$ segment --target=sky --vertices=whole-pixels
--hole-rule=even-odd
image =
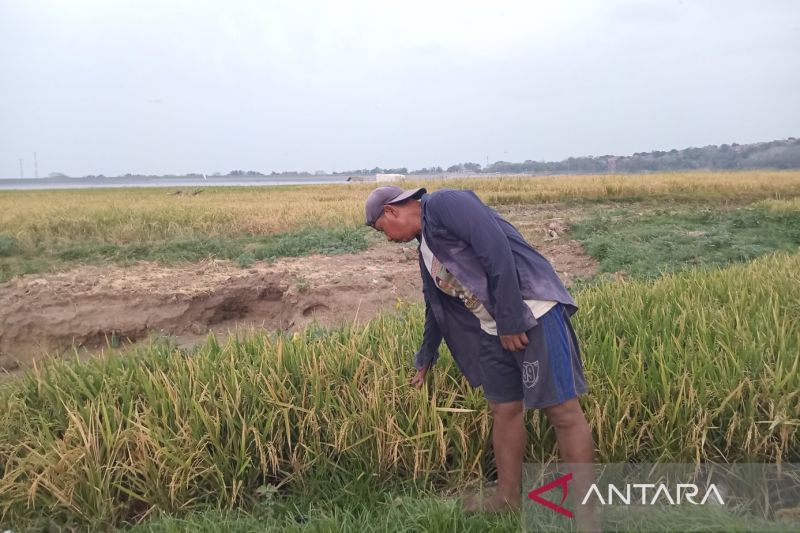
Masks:
[[[560,160],[570,156],[617,154],[737,142],[746,143],[800,136],[800,2],[793,0],[649,0],[405,1],[107,0],[0,0],[0,178],[19,177],[21,157],[25,177],[33,177],[33,152],[37,153],[39,176],[55,172],[77,175],[224,173],[235,169],[263,171],[337,171],[378,166],[417,168],[472,162]]]

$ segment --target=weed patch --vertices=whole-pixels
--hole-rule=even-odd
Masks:
[[[800,248],[800,212],[783,211],[758,208],[742,208],[728,209],[710,208],[689,210],[682,208],[647,210],[641,212],[634,206],[601,213],[572,225],[571,233],[583,246],[587,253],[599,261],[601,271],[610,273],[623,271],[632,276],[652,279],[666,272],[673,272],[695,266],[724,266],[732,263],[747,261],[775,251],[797,252]]]
[[[40,250],[36,253],[5,256],[0,255],[0,282],[5,281],[16,275],[40,272],[72,264],[115,262],[119,264],[128,264],[140,261],[155,261],[167,264],[182,262],[195,262],[211,258],[232,260],[243,266],[247,266],[258,260],[272,260],[277,258],[315,254],[332,254],[352,253],[365,250],[370,242],[366,227],[339,229],[307,229],[288,233],[262,236],[212,237],[172,241],[161,243],[137,243],[129,244],[95,243],[68,246],[60,251]]]

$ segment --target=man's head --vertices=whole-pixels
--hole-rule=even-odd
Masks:
[[[405,190],[396,186],[387,186],[374,189],[367,198],[365,206],[366,224],[384,233],[389,240],[396,242],[407,242],[417,237],[421,230],[421,214],[418,199],[427,192],[424,188]]]

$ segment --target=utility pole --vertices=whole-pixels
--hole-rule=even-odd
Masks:
[[[38,171],[38,165],[37,154],[38,153],[34,152],[34,177],[38,179],[39,178]]]
[[[21,158],[19,158],[19,159],[20,179],[24,179],[23,163],[23,159]]]

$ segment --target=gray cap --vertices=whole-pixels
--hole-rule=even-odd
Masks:
[[[383,213],[383,206],[386,205],[398,203],[411,198],[418,199],[427,192],[425,188],[421,188],[405,190],[396,186],[383,186],[375,189],[370,193],[366,201],[365,207],[366,223],[369,226],[373,226],[378,219]]]

